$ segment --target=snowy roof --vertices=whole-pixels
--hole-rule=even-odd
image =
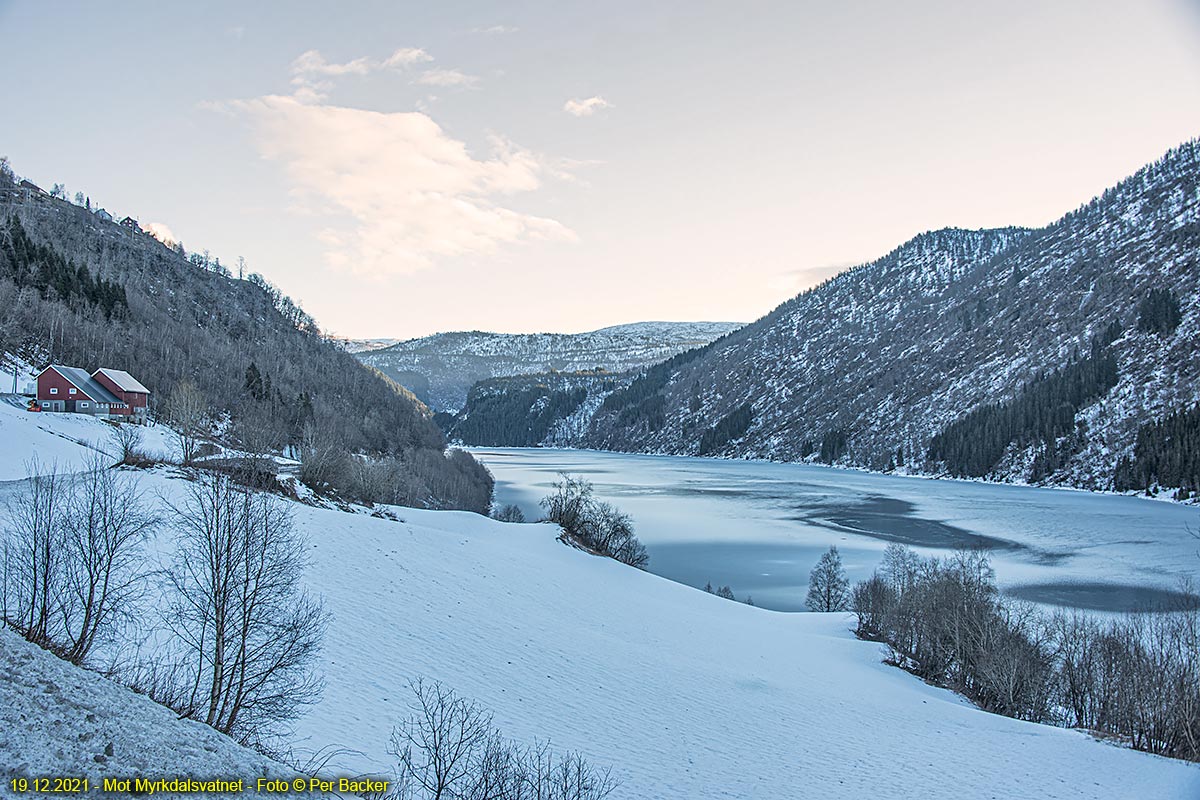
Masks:
[[[69,381],[77,388],[95,402],[120,404],[124,402],[114,395],[107,389],[100,384],[84,369],[59,365],[51,365],[46,369],[51,369],[57,372]]]
[[[122,390],[128,392],[136,392],[149,394],[150,390],[125,371],[105,368],[99,368],[92,376],[101,372]]]

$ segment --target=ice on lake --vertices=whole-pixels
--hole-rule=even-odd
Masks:
[[[1001,588],[1014,597],[1046,604],[1109,611],[1134,610],[1171,601],[1182,580],[1200,576],[1200,541],[1188,531],[1200,531],[1200,509],[1142,498],[1075,491],[874,474],[821,466],[549,449],[485,448],[472,450],[495,475],[497,504],[516,503],[530,520],[540,518],[539,500],[550,492],[560,472],[582,476],[593,483],[597,495],[629,513],[651,557],[650,572],[694,587],[730,585],[739,600],[751,596],[756,605],[787,611],[802,609],[809,571],[829,545],[837,545],[852,581],[870,576],[889,542],[902,542],[926,556],[944,555],[958,547],[987,547]]]

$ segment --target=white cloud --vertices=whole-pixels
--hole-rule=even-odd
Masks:
[[[500,24],[496,25],[471,28],[470,32],[475,34],[496,35],[510,34],[519,31],[518,27]]]
[[[150,222],[150,223],[142,225],[143,229],[164,244],[173,244],[179,241],[178,237],[171,230],[165,223],[157,222]]]
[[[559,222],[503,207],[496,198],[539,188],[544,171],[540,158],[500,137],[490,138],[491,153],[483,159],[470,154],[465,144],[450,137],[426,114],[418,112],[385,113],[314,103],[297,96],[269,96],[229,104],[232,109],[247,116],[253,124],[262,156],[283,163],[297,201],[326,216],[343,216],[349,224],[317,231],[329,264],[361,274],[378,275],[410,273],[429,266],[440,257],[488,254],[507,244],[533,240],[574,240],[575,234]]]
[[[563,110],[577,117],[590,116],[599,110],[612,107],[612,104],[607,101],[602,97],[598,96],[594,96],[586,99],[569,99],[564,105]]]
[[[363,57],[341,64],[327,62],[323,55],[318,50],[312,49],[298,56],[292,63],[291,70],[294,76],[294,80],[314,75],[331,76],[337,76],[349,74],[366,74],[372,70],[374,64],[370,59]]]
[[[416,78],[415,83],[428,86],[447,87],[467,87],[474,86],[478,81],[477,77],[465,74],[455,69],[438,69],[425,70],[420,76]]]
[[[433,60],[429,54],[420,48],[399,48],[385,59],[379,60],[363,56],[344,63],[331,63],[316,49],[304,52],[291,63],[292,82],[296,96],[307,102],[316,102],[324,99],[332,88],[331,78],[353,75],[365,75],[387,69],[402,69]]]
[[[432,57],[422,49],[418,48],[400,48],[382,62],[383,67],[405,67],[414,65],[420,63],[432,61]]]

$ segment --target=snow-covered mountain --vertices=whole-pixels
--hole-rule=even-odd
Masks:
[[[327,337],[333,342],[349,353],[354,354],[383,349],[394,345],[402,340],[385,338],[381,339],[352,339],[337,337]]]
[[[707,346],[648,369],[628,386],[612,392],[569,443],[589,448],[795,460],[1111,489],[1120,459],[1134,457],[1140,429],[1200,400],[1200,142],[1187,143],[1061,220],[1040,230],[1011,228],[923,233],[884,257],[837,276],[783,304],[763,318]],[[1186,419],[1162,427],[1145,449],[1172,447],[1163,430],[1191,430]],[[1195,471],[1195,458],[1172,452],[1160,461]]]
[[[643,322],[615,326],[578,334],[503,334],[474,331],[442,333],[402,342],[390,347],[356,353],[357,357],[400,383],[436,411],[457,411],[464,406],[469,389],[478,381],[492,378],[557,371],[570,372],[600,369],[614,373],[641,369],[675,354],[708,343],[740,327],[741,323],[715,322]]]

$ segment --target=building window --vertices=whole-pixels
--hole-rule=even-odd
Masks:
[[[78,391],[74,388],[70,388],[69,390],[69,394],[71,395],[75,395]]]
[[[87,408],[89,407],[89,403],[85,401],[81,401],[79,404],[80,409],[81,408]]]
[[[41,405],[43,409],[49,409],[51,405],[49,401],[45,401],[41,403]]]
[[[49,390],[51,395],[54,395],[58,394],[58,389],[57,387],[53,387]]]

